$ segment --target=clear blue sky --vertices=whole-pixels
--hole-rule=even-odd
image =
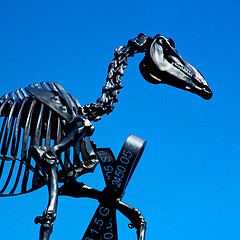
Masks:
[[[240,155],[239,151],[240,137],[240,102],[239,98],[240,84],[238,56],[240,55],[240,17],[239,13],[240,3],[236,0],[222,1],[210,0],[194,1],[163,1],[159,0],[141,1],[108,1],[70,1],[25,1],[0,0],[0,95],[36,82],[49,81],[60,83],[80,101],[82,105],[94,102],[101,94],[101,89],[105,82],[107,67],[113,57],[113,49],[127,43],[128,39],[133,38],[142,32],[149,36],[160,34],[174,39],[178,50],[185,59],[201,71],[212,88],[215,95],[210,101],[206,101],[195,95],[167,86],[153,86],[146,82],[139,73],[138,65],[143,56],[139,55],[129,60],[129,64],[122,79],[123,87],[115,111],[94,125],[96,129],[92,139],[96,142],[98,147],[111,147],[116,156],[128,135],[132,133],[148,141],[147,146],[136,170],[127,188],[123,201],[141,210],[148,223],[147,240],[213,240],[240,239]],[[18,239],[30,240],[38,239],[39,229],[33,222],[35,216],[40,215],[47,205],[47,189],[43,188],[35,192],[20,197],[0,198],[0,223],[1,239],[13,240]],[[98,204],[95,200],[60,197],[58,213],[51,239],[81,239],[86,228]],[[127,228],[128,220],[118,214],[119,239],[135,239],[135,231]],[[100,189],[105,188],[99,167],[95,173],[78,180]]]

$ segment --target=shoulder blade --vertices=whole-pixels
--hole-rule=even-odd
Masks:
[[[75,117],[76,116],[74,112],[66,102],[66,100],[60,96],[59,92],[52,91],[44,89],[37,88],[31,87],[26,87],[25,89],[28,93],[29,94],[33,96],[40,101],[45,104],[53,110],[60,115],[68,122],[72,121]]]

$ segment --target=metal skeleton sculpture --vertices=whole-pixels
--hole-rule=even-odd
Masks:
[[[140,211],[128,205],[120,200],[140,157],[145,145],[145,141],[132,135],[127,139],[116,161],[110,149],[98,149],[90,139],[94,131],[93,122],[100,120],[102,115],[111,113],[117,100],[117,95],[122,87],[121,80],[128,57],[132,57],[137,53],[145,53],[145,57],[140,64],[140,70],[144,78],[151,83],[156,84],[163,83],[195,93],[205,99],[211,99],[212,91],[201,74],[178,54],[173,40],[159,35],[153,37],[147,37],[143,34],[139,34],[136,38],[129,40],[127,45],[121,46],[115,49],[114,58],[109,66],[106,84],[102,90],[102,95],[96,102],[89,105],[81,106],[77,99],[66,92],[61,85],[52,82],[31,85],[23,89],[4,95],[0,98],[0,115],[3,119],[0,134],[0,176],[3,186],[0,192],[0,196],[11,196],[31,192],[47,184],[49,192],[49,200],[48,205],[42,216],[36,217],[35,222],[41,224],[40,233],[40,240],[48,240],[52,230],[53,223],[56,217],[58,196],[63,195],[75,197],[87,197],[97,199],[100,204],[87,230],[84,235],[83,240],[108,239],[117,239],[116,220],[116,209],[125,215],[131,222],[130,227],[137,228],[137,236],[139,240],[145,239],[146,223]],[[106,183],[106,187],[102,192],[75,181],[78,177],[86,173],[92,172],[100,161]],[[64,183],[59,189],[58,183]]]

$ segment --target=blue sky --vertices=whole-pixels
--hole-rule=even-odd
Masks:
[[[126,43],[141,32],[148,36],[163,35],[174,39],[179,52],[187,61],[200,70],[213,90],[214,95],[210,101],[206,101],[195,95],[164,85],[152,86],[141,77],[138,67],[143,55],[129,59],[129,64],[122,79],[123,88],[113,113],[94,124],[96,129],[92,139],[96,142],[98,147],[111,147],[116,156],[128,135],[132,133],[144,139],[148,142],[139,164],[127,188],[123,201],[141,210],[148,223],[146,239],[183,240],[240,239],[240,186],[239,137],[240,133],[239,68],[238,57],[240,53],[239,9],[240,5],[238,0],[222,1],[188,1],[154,1],[107,1],[25,1],[0,0],[0,94],[4,94],[32,83],[44,81],[58,82],[84,105],[95,101],[101,94],[101,89],[105,82],[107,67],[113,57],[113,49]],[[33,224],[34,217],[41,214],[47,203],[47,189],[43,188],[35,192],[21,196],[0,199],[0,222],[1,238],[10,240],[21,239],[38,239],[39,227]],[[98,204],[95,200],[60,197],[58,213],[51,239],[81,239]],[[119,239],[135,239],[135,231],[127,228],[128,220],[118,214]],[[98,167],[96,173],[79,179],[89,185],[100,189],[104,189],[104,182]]]

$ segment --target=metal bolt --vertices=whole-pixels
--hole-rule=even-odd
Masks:
[[[58,101],[60,99],[59,96],[55,95],[57,96],[54,96],[54,100]]]

